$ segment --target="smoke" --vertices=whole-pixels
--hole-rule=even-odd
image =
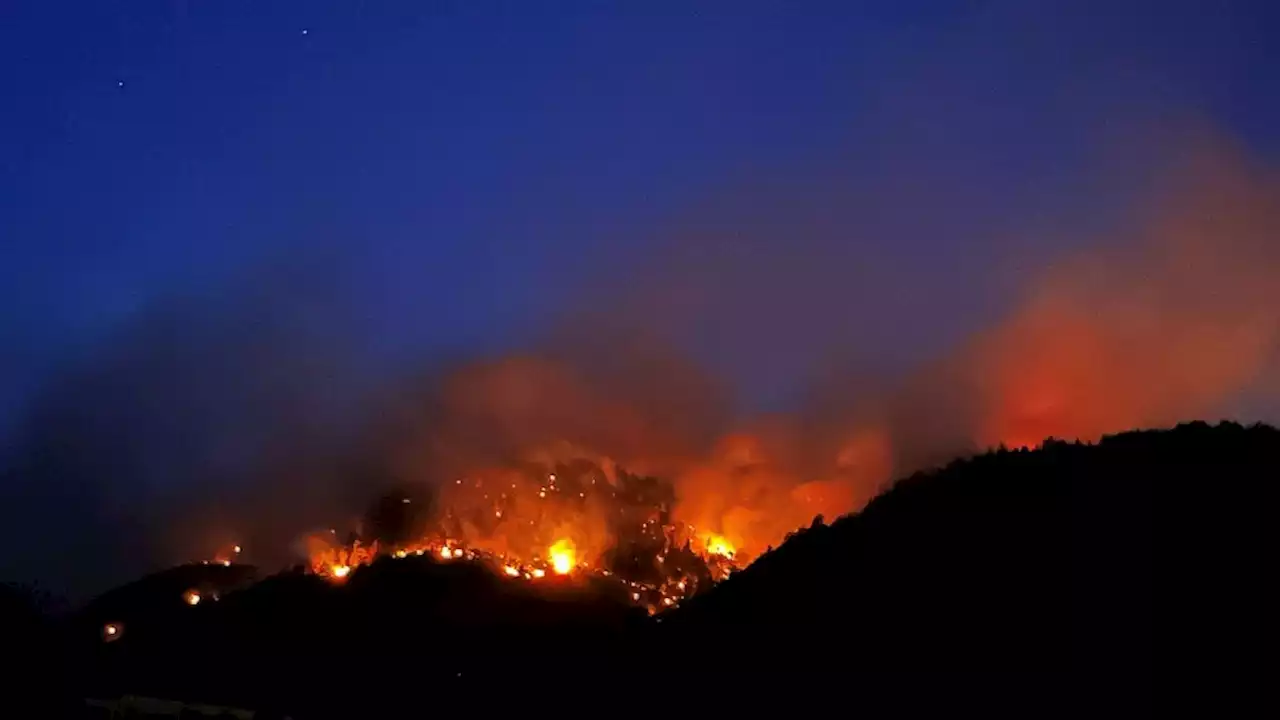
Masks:
[[[900,376],[862,371],[827,373],[812,382],[798,407],[760,420],[726,425],[698,456],[673,471],[677,498],[675,518],[729,537],[735,544],[758,551],[816,515],[855,511],[895,477],[995,445],[1033,446],[1049,436],[1094,441],[1104,434],[1200,419],[1275,420],[1280,330],[1280,190],[1274,168],[1248,160],[1241,149],[1202,133],[1171,148],[1157,178],[1123,219],[1104,232],[1080,240],[1044,268],[1026,272],[1010,307],[985,326]],[[820,279],[822,274],[787,275],[792,261],[780,260],[775,276],[742,256],[754,253],[749,244],[742,254],[719,256],[707,248],[681,251],[675,263],[643,278],[647,286],[682,289],[680,298],[696,297],[686,280],[704,271],[705,284],[756,275],[756,293],[793,328],[814,321],[796,301],[797,281]],[[788,345],[770,332],[760,332],[751,346],[767,353]],[[670,317],[669,327],[697,327],[698,305]],[[747,302],[738,320],[757,320]],[[828,351],[837,350],[844,339],[832,338]],[[872,346],[867,354],[893,351]]]
[[[1264,393],[1275,378],[1277,338],[1280,331],[1280,196],[1274,173],[1250,166],[1239,155],[1223,149],[1199,150],[1177,168],[1159,198],[1146,211],[1135,237],[1069,259],[1052,269],[1029,289],[1026,300],[1002,324],[967,348],[968,372],[982,399],[974,439],[981,443],[1031,444],[1048,435],[1091,440],[1106,432],[1236,414],[1241,395]]]
[[[1048,436],[1094,440],[1102,434],[1193,419],[1275,419],[1277,340],[1280,339],[1280,187],[1275,170],[1214,139],[1180,144],[1173,160],[1123,222],[1073,245],[1044,268],[1023,271],[1011,305],[968,334],[914,362],[896,358],[884,335],[849,338],[850,326],[826,322],[832,313],[890,321],[901,294],[886,293],[877,303],[865,284],[842,299],[832,270],[850,250],[831,245],[830,255],[773,262],[767,250],[771,233],[797,232],[768,222],[744,253],[721,252],[732,233],[692,234],[707,244],[659,253],[601,295],[597,284],[541,343],[510,354],[461,360],[405,380],[392,375],[361,382],[355,350],[361,333],[327,283],[298,283],[266,272],[221,296],[162,304],[53,378],[25,416],[5,484],[6,575],[74,576],[80,587],[97,587],[140,571],[206,556],[233,541],[266,566],[289,563],[304,533],[352,522],[380,494],[395,486],[436,495],[461,532],[481,534],[469,516],[484,507],[491,516],[492,492],[534,497],[552,468],[577,467],[573,481],[619,487],[624,473],[659,476],[672,484],[671,518],[724,538],[750,556],[781,540],[818,513],[829,517],[859,509],[894,477],[992,445],[1034,445]],[[617,504],[583,500],[538,506],[536,521],[501,526],[487,540],[500,546],[567,537],[591,559],[608,552]],[[761,356],[805,355],[803,367],[813,372],[789,407],[756,413],[733,378],[712,371],[728,349]],[[536,516],[514,505],[512,521]],[[824,347],[804,336],[819,331],[829,342]]]
[[[1036,445],[1048,436],[1095,441],[1103,434],[1205,418],[1244,417],[1247,398],[1255,404],[1274,391],[1280,308],[1280,214],[1274,170],[1248,164],[1234,147],[1202,139],[1179,150],[1168,170],[1118,228],[1078,244],[1044,269],[1027,273],[1013,305],[994,321],[907,373],[830,373],[813,381],[798,408],[749,419],[729,400],[732,389],[677,353],[679,329],[697,326],[695,311],[663,313],[664,303],[627,301],[613,318],[614,335],[573,315],[574,332],[536,353],[479,361],[440,378],[430,413],[402,437],[404,453],[419,464],[400,468],[407,477],[454,477],[494,463],[535,462],[545,465],[579,459],[661,475],[675,483],[674,517],[757,553],[818,514],[831,516],[856,510],[897,476],[995,445]],[[653,264],[637,286],[690,288],[682,280],[705,268],[707,253],[685,251],[671,265]],[[792,287],[784,276],[763,285],[774,298]],[[755,343],[767,352],[779,343],[765,333]]]
[[[327,521],[338,511],[346,512],[366,491],[342,492],[353,484],[339,464],[341,443],[351,433],[347,423],[365,390],[356,387],[345,343],[354,339],[337,286],[315,266],[304,271],[271,264],[208,296],[194,293],[145,308],[134,319],[51,376],[26,409],[5,460],[3,575],[13,578],[35,578],[73,596],[165,566],[209,558],[236,543],[255,549],[249,559],[283,563],[297,527]]]

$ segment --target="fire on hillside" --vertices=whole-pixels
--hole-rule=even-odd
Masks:
[[[412,523],[410,507],[416,500],[408,495],[382,503],[383,512],[363,522],[365,533],[354,532],[342,542],[335,529],[307,537],[310,570],[337,583],[345,582],[354,569],[383,556],[396,559],[428,555],[440,562],[479,562],[500,575],[520,582],[569,582],[590,577],[624,584],[631,601],[654,614],[712,586],[750,561],[727,537],[672,520],[669,512],[675,497],[670,486],[655,479],[619,473],[610,476],[589,462],[550,470],[525,468],[485,472],[445,485],[423,523]],[[403,539],[386,539],[387,526],[419,525]],[[402,507],[389,519],[384,508]]]

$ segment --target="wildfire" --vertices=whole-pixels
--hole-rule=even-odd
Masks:
[[[561,539],[551,546],[549,550],[549,555],[553,570],[558,574],[563,575],[569,574],[575,566],[575,550],[571,541],[567,539]]]
[[[583,463],[539,470],[512,469],[478,472],[442,487],[437,515],[419,538],[388,547],[354,540],[340,545],[336,528],[307,537],[311,572],[341,584],[354,568],[380,559],[403,561],[467,562],[487,566],[498,576],[512,582],[542,583],[551,580],[621,586],[619,595],[652,613],[674,607],[727,577],[744,562],[742,548],[725,535],[708,534],[671,518],[672,486],[656,478],[628,475],[613,468],[606,474],[598,464]]]
[[[195,590],[189,590],[182,595],[185,603],[192,606],[198,605],[201,601],[201,594]]]
[[[733,544],[723,537],[715,534],[710,534],[704,542],[706,549],[709,554],[729,559],[733,559],[736,553],[736,549]]]
[[[536,583],[551,575],[562,577],[591,578],[622,585],[632,603],[647,610],[651,615],[675,607],[698,591],[726,578],[736,567],[733,558],[735,547],[722,537],[711,534],[702,541],[702,553],[691,555],[674,544],[652,556],[653,567],[667,573],[662,579],[642,581],[583,560],[574,542],[567,538],[560,538],[548,548],[544,558],[536,557],[526,561],[512,555],[459,546],[456,540],[409,545],[385,552],[383,556],[396,561],[411,557],[433,556],[442,562],[460,560],[487,565],[501,576],[510,580]],[[350,549],[330,548],[313,560],[313,572],[341,584],[356,565],[371,563],[378,556],[367,547],[357,546]],[[700,558],[702,574],[682,566],[694,557]],[[351,558],[350,564],[322,560],[333,557]]]

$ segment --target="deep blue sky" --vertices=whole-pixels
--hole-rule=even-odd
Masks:
[[[498,2],[182,0],[11,0],[0,3],[0,406],[6,415],[46,373],[176,291],[212,291],[266,258],[339,257],[346,304],[378,363],[430,354],[432,348],[483,349],[529,338],[573,300],[584,278],[610,272],[624,288],[629,269],[657,265],[691,304],[681,329],[727,377],[777,396],[825,344],[875,344],[891,362],[898,349],[947,342],[996,307],[1019,267],[1048,259],[1125,202],[1145,163],[1145,140],[1184,121],[1206,123],[1266,157],[1280,149],[1280,75],[1270,3],[1218,2]],[[790,274],[778,286],[767,272],[777,264]],[[661,296],[660,287],[626,291]]]

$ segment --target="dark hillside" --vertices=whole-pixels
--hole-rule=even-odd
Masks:
[[[1214,576],[1235,565],[1242,577],[1273,537],[1254,502],[1280,475],[1280,434],[1272,428],[1195,423],[1169,431],[1135,432],[1110,437],[1093,446],[1050,441],[1039,451],[997,451],[905,479],[858,514],[801,531],[742,572],[663,620],[664,642],[717,648],[747,672],[827,674],[833,666],[857,672],[1014,673],[1022,675],[1090,677],[1137,690],[1150,680],[1155,644],[1155,608],[1179,614],[1187,640],[1211,609],[1227,605],[1210,587],[1182,581],[1175,597],[1156,599],[1157,553],[1185,552],[1184,579],[1210,567]]]
[[[1196,639],[1224,644],[1224,632],[1249,643],[1246,620],[1221,608],[1246,608],[1245,578],[1274,544],[1260,492],[1280,476],[1280,433],[1271,428],[1194,424],[1167,431],[1125,433],[1092,445],[1051,442],[1036,451],[996,451],[904,479],[858,514],[825,525],[820,519],[706,594],[652,619],[617,596],[618,588],[570,579],[535,586],[507,581],[483,566],[410,557],[358,568],[339,586],[300,572],[282,573],[238,590],[248,569],[205,567],[175,569],[105,596],[56,628],[67,649],[67,680],[81,694],[109,697],[128,692],[290,711],[297,717],[382,715],[394,708],[457,697],[475,700],[477,688],[510,694],[593,687],[627,695],[750,687],[756,681],[806,682],[829,693],[882,688],[899,681],[912,693],[945,704],[944,686],[988,687],[968,680],[993,677],[992,692],[1036,697],[1038,714],[1060,705],[1038,682],[1060,683],[1078,701],[1090,688],[1111,687],[1113,702],[1141,702],[1147,697],[1158,648],[1172,644],[1155,617],[1179,617],[1176,645]],[[1157,556],[1180,558],[1172,585],[1176,592],[1156,592]],[[181,603],[182,587],[226,588],[217,602]],[[128,617],[122,636],[104,643],[103,623]]]

